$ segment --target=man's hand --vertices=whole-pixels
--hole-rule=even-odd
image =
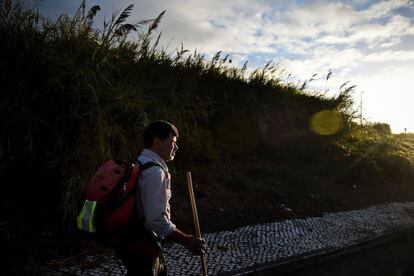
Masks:
[[[183,246],[184,244],[185,248],[191,252],[196,255],[204,255],[206,250],[205,241],[202,239],[191,235],[187,235],[187,237],[185,240]]]
[[[184,233],[178,229],[174,229],[167,237],[169,239],[182,245],[188,250],[194,254],[197,255],[203,255],[205,254],[206,246],[205,241],[192,235],[188,235]]]

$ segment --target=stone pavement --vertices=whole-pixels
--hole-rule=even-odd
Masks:
[[[240,275],[246,273],[254,267],[286,263],[286,260],[299,259],[317,253],[350,247],[367,240],[387,235],[402,230],[414,227],[414,202],[402,202],[373,206],[365,209],[334,213],[327,213],[317,217],[312,217],[248,226],[229,231],[205,234],[203,237],[207,242],[206,262],[209,275]],[[103,248],[101,252],[94,250],[57,265],[52,261],[46,269],[46,275],[123,275],[122,268],[110,250]],[[165,257],[169,271],[168,275],[201,275],[199,257],[190,255],[182,246],[175,244],[168,244],[165,248]],[[82,257],[82,262],[78,261]]]

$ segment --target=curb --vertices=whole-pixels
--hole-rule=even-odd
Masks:
[[[311,265],[325,262],[334,259],[346,256],[360,251],[364,249],[376,246],[410,234],[414,234],[414,227],[402,228],[404,227],[392,231],[376,235],[372,237],[356,241],[353,245],[344,247],[327,248],[313,251],[312,252],[286,258],[276,261],[253,266],[243,269],[237,270],[222,274],[217,274],[220,275],[226,276],[255,275],[269,275],[270,271],[272,275],[276,275],[280,273],[284,273]]]

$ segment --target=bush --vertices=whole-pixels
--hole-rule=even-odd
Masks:
[[[392,180],[394,184],[400,184],[408,182],[412,183],[414,180],[414,164],[404,157],[396,154],[390,153],[391,154],[384,155],[378,158],[378,163],[381,168],[388,179]]]

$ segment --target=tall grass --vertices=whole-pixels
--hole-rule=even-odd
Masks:
[[[301,87],[283,82],[277,65],[270,63],[248,74],[246,64],[241,68],[233,67],[228,56],[222,56],[220,51],[209,61],[199,52],[191,53],[182,46],[171,53],[158,47],[160,36],[153,33],[161,23],[165,12],[161,13],[153,19],[130,22],[129,18],[133,5],[114,13],[101,29],[93,29],[94,18],[100,10],[99,6],[87,8],[84,0],[73,18],[63,14],[55,20],[46,19],[32,9],[24,9],[20,3],[6,0],[0,10],[0,45],[3,50],[0,54],[0,66],[2,89],[0,104],[0,167],[0,181],[5,189],[3,207],[10,210],[24,201],[22,212],[39,213],[49,211],[51,206],[59,207],[56,215],[71,221],[77,212],[81,192],[85,183],[98,164],[111,157],[133,159],[142,147],[141,134],[146,124],[156,119],[166,119],[176,124],[182,134],[181,145],[182,157],[177,159],[177,165],[204,166],[203,162],[216,160],[219,156],[243,158],[247,156],[274,153],[278,156],[292,156],[298,160],[314,160],[321,156],[330,156],[334,147],[337,155],[360,151],[365,137],[353,122],[352,93],[354,87],[342,86],[338,97],[331,98],[306,92],[306,85]],[[338,110],[345,117],[345,125],[342,133],[328,137],[316,136],[309,131],[309,118],[315,113],[324,109]],[[263,133],[264,128],[277,138],[274,145],[267,143]],[[138,34],[135,40],[130,39],[133,33]],[[360,148],[355,147],[355,141],[361,144]],[[374,129],[368,126],[362,129]]]

